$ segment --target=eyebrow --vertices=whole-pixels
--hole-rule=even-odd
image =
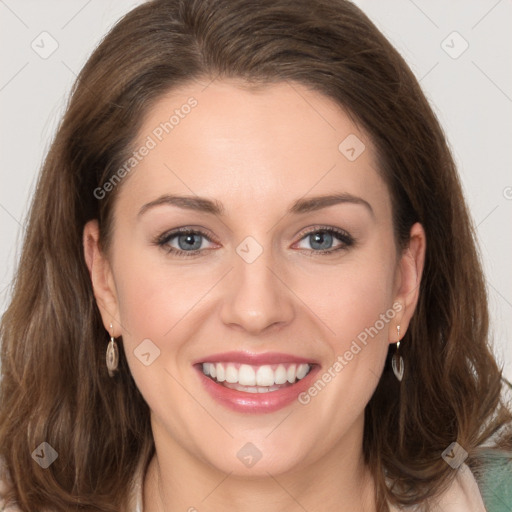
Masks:
[[[223,204],[219,201],[197,196],[186,196],[170,195],[166,194],[142,206],[138,213],[138,218],[152,208],[162,205],[169,205],[205,213],[222,216],[225,211]],[[374,212],[371,206],[366,200],[348,193],[339,193],[337,194],[324,195],[306,198],[300,198],[294,202],[287,212],[293,214],[301,214],[319,210],[331,206],[339,204],[355,204],[364,206],[374,218]]]

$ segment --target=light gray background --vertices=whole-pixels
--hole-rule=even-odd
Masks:
[[[505,375],[512,381],[512,221],[512,155],[512,1],[505,0],[356,0],[357,4],[366,12],[403,55],[420,81],[446,132],[459,167],[466,195],[476,226],[486,271],[496,355],[505,368]],[[115,0],[0,0],[0,139],[1,143],[0,188],[0,312],[4,311],[9,299],[9,287],[19,255],[24,222],[37,173],[65,107],[67,96],[75,77],[96,45],[117,19],[142,1]],[[48,58],[42,58],[32,47],[41,53],[50,51],[53,43],[59,46]]]

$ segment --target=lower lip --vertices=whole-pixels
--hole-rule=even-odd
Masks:
[[[281,409],[296,401],[300,393],[304,392],[310,387],[320,366],[314,365],[306,377],[297,382],[293,385],[275,391],[264,393],[250,393],[231,389],[217,383],[202,372],[201,364],[197,369],[200,376],[201,382],[209,394],[219,403],[237,412],[254,413],[270,413]]]

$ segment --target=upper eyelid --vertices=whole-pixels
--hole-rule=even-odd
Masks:
[[[215,241],[215,237],[207,230],[205,228],[184,227],[172,229],[163,233],[157,237],[157,240],[162,240],[171,239],[178,236],[188,234],[198,234],[207,238],[211,241]]]
[[[319,225],[308,228],[304,228],[303,230],[300,230],[297,236],[301,236],[301,238],[309,235],[309,234],[323,231],[332,232],[339,235],[343,234],[350,237],[352,236],[344,229],[331,226],[325,226]]]

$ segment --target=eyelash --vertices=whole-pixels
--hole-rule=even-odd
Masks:
[[[168,245],[171,240],[178,236],[190,234],[200,235],[211,242],[216,242],[208,234],[203,231],[189,228],[180,228],[167,232],[159,236],[154,243],[161,247],[169,253],[179,257],[193,257],[208,249],[198,249],[191,251],[185,251],[177,249]],[[347,232],[338,228],[328,227],[315,227],[315,228],[302,234],[300,241],[310,235],[317,233],[324,233],[331,234],[343,244],[335,248],[324,250],[302,249],[310,254],[321,255],[332,254],[341,250],[345,250],[354,245],[355,239]]]

